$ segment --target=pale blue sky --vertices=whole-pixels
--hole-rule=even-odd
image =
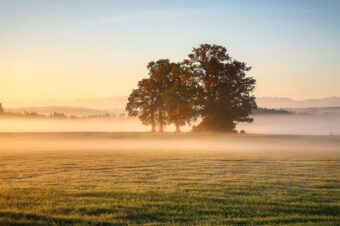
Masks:
[[[0,100],[60,99],[91,98],[128,95],[139,79],[146,76],[146,65],[148,61],[164,58],[169,58],[174,61],[181,61],[198,43],[213,43],[225,46],[234,58],[247,62],[254,69],[249,73],[258,80],[256,96],[285,96],[298,99],[331,96],[340,96],[340,0],[310,0],[280,1],[276,0],[222,1],[143,1],[55,0],[0,0]]]

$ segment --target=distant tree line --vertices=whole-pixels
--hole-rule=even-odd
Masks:
[[[6,112],[3,107],[1,103],[0,104],[0,117],[11,118],[21,118],[42,119],[88,119],[109,118],[119,118],[121,119],[126,118],[126,114],[122,113],[120,113],[117,117],[115,113],[111,113],[107,112],[100,114],[92,114],[80,116],[81,115],[68,115],[64,113],[58,112],[51,112],[48,114],[43,114],[36,112],[32,111],[14,112]]]
[[[116,118],[123,119],[127,117],[123,114],[119,114],[119,116],[117,116],[113,113],[94,114],[88,115],[78,116],[80,115],[68,115],[64,113],[56,112],[52,112],[48,114],[40,114],[36,112],[31,112],[25,111],[23,112],[0,112],[0,117],[7,118],[30,118],[35,119],[33,118],[40,119],[91,119],[110,118],[114,119]]]
[[[148,63],[147,67],[148,71],[148,77],[141,80],[137,83],[137,88],[133,90],[128,99],[126,110],[130,116],[138,116],[141,121],[146,125],[150,125],[153,132],[158,128],[158,131],[163,132],[165,125],[174,124],[178,133],[182,125],[194,123],[198,118],[201,122],[193,128],[196,131],[233,131],[238,122],[250,122],[254,121],[249,116],[252,110],[257,108],[255,98],[252,93],[255,88],[255,79],[246,74],[251,68],[244,63],[233,59],[229,56],[225,47],[217,45],[201,44],[198,48],[194,48],[187,58],[178,63],[171,62],[167,59],[162,59]]]
[[[294,114],[294,112],[283,109],[278,109],[262,108],[252,109],[252,114],[260,115],[261,114],[282,114],[280,115],[285,114],[285,115],[288,114]]]

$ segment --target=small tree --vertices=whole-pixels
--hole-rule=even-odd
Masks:
[[[156,113],[157,107],[156,109],[157,96],[155,90],[155,85],[151,79],[143,79],[138,82],[138,88],[133,90],[128,99],[128,103],[126,107],[126,111],[128,112],[129,116],[138,116],[142,123],[146,125],[151,125],[151,131],[155,133],[156,117]]]
[[[165,93],[164,97],[165,109],[167,113],[167,123],[169,124],[174,123],[176,128],[176,132],[180,132],[180,127],[187,123],[189,124],[196,119],[197,113],[195,106],[195,86],[193,86],[188,79],[186,72],[183,67],[179,64],[174,64],[172,71],[169,77],[170,82],[171,86]]]
[[[176,131],[180,131],[180,126],[191,122],[196,114],[193,102],[195,96],[194,89],[196,87],[189,83],[187,74],[180,64],[172,63],[167,59],[162,59],[160,60],[150,62],[147,66],[149,73],[149,78],[141,80],[138,84],[138,88],[132,91],[129,97],[126,109],[130,116],[138,116],[143,123],[152,125],[152,131],[155,131],[155,125],[159,125],[159,131],[163,132],[165,125],[173,123],[176,125]]]
[[[147,67],[149,71],[149,78],[152,82],[155,85],[153,86],[156,99],[157,120],[159,127],[159,132],[163,132],[164,131],[164,127],[166,124],[167,113],[165,107],[165,97],[164,97],[166,92],[171,86],[170,75],[174,64],[172,63],[167,59],[161,59],[157,61],[153,61],[148,64]]]

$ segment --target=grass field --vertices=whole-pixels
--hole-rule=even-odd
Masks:
[[[188,134],[175,135],[171,134],[157,135],[138,133],[76,133],[42,134],[0,134],[0,225],[134,225],[138,224],[153,225],[317,225],[340,225],[340,136],[275,136],[253,135]]]

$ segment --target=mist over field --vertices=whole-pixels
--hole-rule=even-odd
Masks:
[[[0,132],[145,132],[150,131],[150,127],[142,124],[137,118],[126,118],[122,119],[118,118],[79,119],[47,119],[13,118],[0,118]],[[244,130],[248,133],[263,134],[276,134],[321,135],[340,134],[340,115],[254,115],[254,123],[241,123],[237,126],[236,130]],[[192,127],[188,126],[181,127],[182,131],[190,131]],[[165,131],[174,131],[174,126],[167,126]]]
[[[335,155],[339,154],[340,141],[339,136],[317,136],[313,137],[305,136],[277,135],[246,135],[240,136],[236,134],[210,133],[185,133],[181,134],[169,133],[162,134],[144,133],[137,132],[135,133],[128,132],[112,133],[89,132],[81,133],[65,133],[61,132],[53,133],[43,133],[4,133],[0,134],[0,138],[1,146],[0,150],[1,154],[20,153],[26,153],[46,151],[56,151],[60,154],[63,154],[59,152],[64,150],[98,152],[105,151],[114,152],[119,151],[156,152],[178,152],[184,154],[188,154],[197,152],[204,153],[230,152],[242,156],[249,156],[261,158],[273,157],[273,154],[277,152],[284,156],[286,155],[297,154],[301,151],[306,154],[318,155],[320,157],[320,150],[326,156],[331,153]]]
[[[148,131],[149,128],[140,123],[138,119],[81,119],[77,120],[65,119],[22,119],[14,118],[8,119],[0,118],[0,132],[141,132]]]
[[[328,116],[306,115],[255,115],[253,124],[244,123],[240,123],[237,127],[238,129],[242,129],[250,133],[271,134],[286,134],[309,135],[331,135],[340,134],[340,115]]]

